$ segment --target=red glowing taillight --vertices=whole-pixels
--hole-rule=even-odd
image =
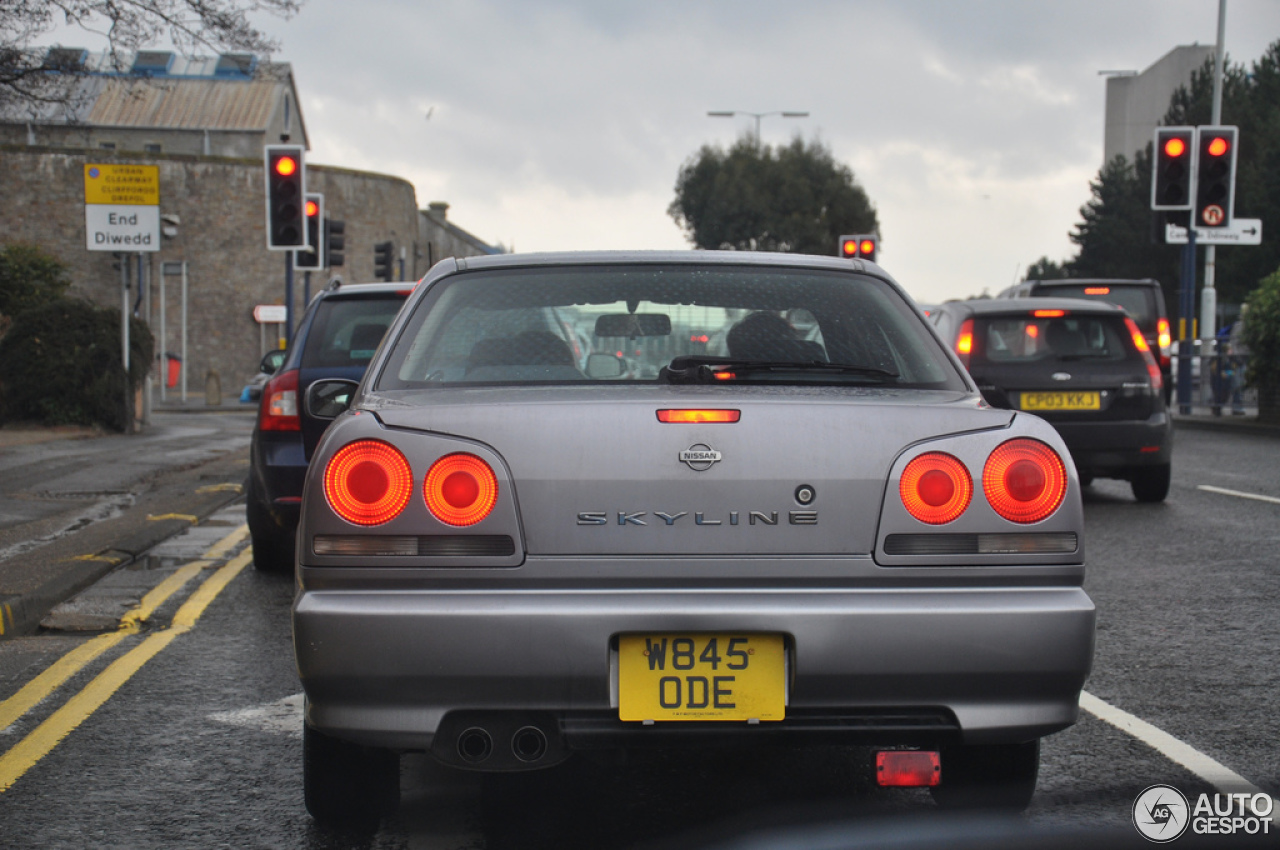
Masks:
[[[1067,472],[1063,461],[1053,449],[1037,440],[1018,438],[1006,442],[997,447],[988,458],[983,473],[983,489],[988,502],[999,515],[1010,521],[1026,524],[1038,522],[1051,516],[1064,501],[1067,487]]]
[[[735,409],[659,409],[656,414],[659,421],[665,423],[734,423],[740,421],[740,411]],[[733,373],[715,373],[717,378],[724,380],[733,378]],[[721,374],[727,375],[721,379]]]
[[[956,351],[963,365],[968,368],[973,347],[973,340],[974,322],[971,318],[966,320],[961,324],[956,343]]]
[[[477,524],[488,516],[496,504],[498,495],[498,481],[492,469],[483,459],[467,453],[454,453],[440,458],[432,466],[426,476],[423,487],[424,499],[429,510],[440,521],[455,527],[464,527]]]
[[[1159,391],[1162,387],[1163,381],[1159,365],[1156,361],[1144,336],[1132,318],[1125,316],[1125,322],[1135,347],[1140,353],[1143,358],[1149,374],[1153,390]]]
[[[876,753],[876,771],[878,784],[883,787],[928,787],[940,785],[941,769],[940,753],[936,751],[882,751]]]
[[[288,370],[277,375],[270,379],[263,388],[259,416],[259,429],[263,431],[297,431],[301,429],[298,405],[298,370]]]
[[[973,483],[968,470],[956,457],[940,452],[930,452],[914,458],[905,468],[900,479],[900,496],[907,512],[920,521],[935,525],[948,523],[962,515],[972,501]]]
[[[1111,291],[1109,287],[1104,286],[1100,287],[1086,287],[1084,290],[1084,294],[1089,295],[1108,295]]]
[[[339,516],[355,525],[370,526],[383,524],[397,517],[409,502],[412,492],[412,473],[409,463],[399,450],[385,442],[365,439],[350,443],[335,453],[326,466],[323,481],[324,492],[331,509]]]
[[[1159,318],[1157,324],[1157,342],[1159,349],[1161,367],[1166,366],[1170,364],[1171,345],[1172,341],[1169,321],[1164,318]]]

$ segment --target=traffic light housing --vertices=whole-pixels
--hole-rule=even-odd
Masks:
[[[878,237],[874,234],[863,234],[861,235],[846,235],[839,237],[838,246],[838,254],[844,258],[861,258],[875,263],[878,245]]]
[[[1192,208],[1193,181],[1195,169],[1195,136],[1196,128],[1187,126],[1156,128],[1153,146],[1153,166],[1151,210],[1188,210]]]
[[[267,250],[295,251],[308,246],[304,211],[305,179],[304,148],[297,145],[273,145],[263,147],[266,179]]]
[[[316,271],[325,269],[321,240],[322,234],[321,225],[324,220],[324,195],[309,193],[305,195],[304,212],[306,222],[307,240],[310,250],[299,250],[295,256],[295,269],[306,271]]]
[[[374,278],[389,282],[394,280],[393,270],[393,261],[392,257],[394,248],[393,241],[380,242],[374,246],[375,254],[375,265]]]
[[[1234,192],[1236,171],[1238,128],[1233,126],[1202,126],[1197,128],[1196,142],[1198,160],[1194,225],[1199,228],[1225,228],[1230,226],[1233,216]]]
[[[326,219],[324,223],[324,232],[323,249],[327,258],[326,268],[333,268],[344,266],[344,241],[343,236],[345,229],[345,221],[330,219]]]

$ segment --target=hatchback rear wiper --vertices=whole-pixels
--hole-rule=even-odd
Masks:
[[[899,377],[897,373],[882,369],[814,360],[808,361],[768,361],[717,357],[701,355],[682,355],[674,358],[668,366],[664,366],[659,374],[659,380],[674,383],[712,383],[733,379],[741,375],[757,374],[763,372],[787,373],[802,372],[836,375],[852,375],[883,380],[895,379]]]

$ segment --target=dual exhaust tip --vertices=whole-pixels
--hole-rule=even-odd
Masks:
[[[549,745],[546,733],[536,726],[526,725],[516,729],[509,737],[509,747],[511,755],[521,763],[529,765],[537,763],[547,755]],[[493,737],[487,729],[477,726],[471,726],[463,731],[457,738],[457,754],[462,761],[472,765],[480,765],[494,755],[495,742]]]

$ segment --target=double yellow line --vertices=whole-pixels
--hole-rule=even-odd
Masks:
[[[0,756],[0,793],[8,789],[110,698],[120,687],[179,635],[189,631],[212,601],[252,560],[251,549],[246,548],[202,583],[177,611],[169,628],[154,633],[116,660],[17,744]],[[117,631],[96,637],[66,654],[8,699],[0,703],[0,730],[8,727],[95,659],[130,635],[136,634],[156,609],[216,560],[222,558],[248,535],[248,526],[241,526],[214,545],[199,559],[183,566],[145,595],[138,605],[124,615]]]

